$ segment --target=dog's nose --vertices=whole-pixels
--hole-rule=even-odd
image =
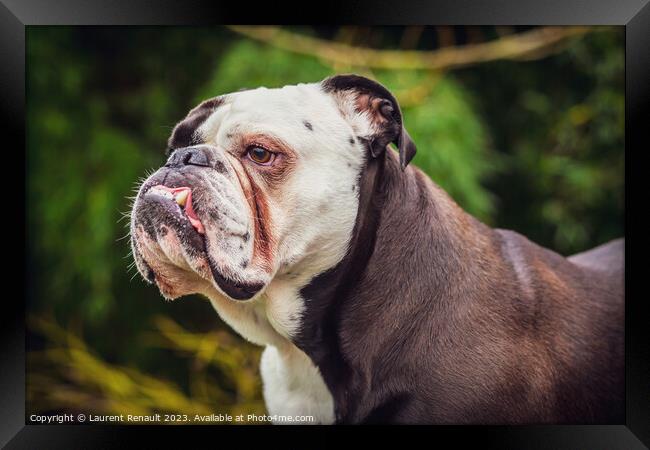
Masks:
[[[165,165],[165,167],[180,167],[188,165],[193,165],[197,166],[210,167],[210,164],[208,156],[203,148],[199,147],[187,147],[174,150],[172,154]]]

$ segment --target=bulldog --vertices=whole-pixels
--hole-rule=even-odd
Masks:
[[[264,397],[269,414],[281,423],[283,417],[312,417],[315,423],[497,424],[548,423],[621,423],[624,416],[624,241],[620,239],[568,258],[539,246],[516,232],[490,228],[462,210],[444,191],[410,163],[417,149],[406,131],[397,99],[380,83],[355,75],[338,75],[319,82],[272,89],[262,88],[227,94],[200,103],[176,125],[168,141],[169,159],[141,184],[133,206],[131,224],[132,250],[139,273],[169,300],[196,292],[208,298],[219,316],[243,337],[265,347],[261,360]]]

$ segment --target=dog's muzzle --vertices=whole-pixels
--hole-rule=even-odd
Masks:
[[[141,187],[133,208],[131,230],[133,251],[137,267],[146,278],[157,283],[163,292],[163,283],[170,296],[176,296],[175,286],[170,286],[170,279],[175,280],[176,285],[182,284],[178,274],[184,270],[187,278],[199,276],[204,280],[216,284],[226,295],[236,300],[250,299],[265,286],[264,282],[250,280],[252,272],[245,272],[243,262],[251,263],[252,243],[248,241],[251,234],[247,228],[248,214],[234,183],[236,176],[223,155],[216,154],[216,148],[206,145],[176,149],[165,165],[147,179]]]

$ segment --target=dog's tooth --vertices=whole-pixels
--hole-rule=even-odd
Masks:
[[[178,205],[183,206],[184,206],[187,200],[189,194],[189,190],[184,190],[180,192],[175,196],[175,200]]]

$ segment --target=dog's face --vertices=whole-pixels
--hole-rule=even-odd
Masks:
[[[275,279],[287,277],[308,279],[338,263],[345,255],[355,222],[359,202],[358,184],[366,159],[380,154],[391,141],[399,145],[403,167],[413,155],[414,147],[401,125],[401,115],[395,99],[379,84],[357,76],[338,76],[321,82],[273,89],[261,88],[224,95],[197,105],[175,128],[169,140],[169,158],[167,163],[142,183],[133,206],[131,222],[132,249],[138,270],[148,280],[156,283],[163,295],[170,299],[192,293],[217,293],[231,300],[248,300],[258,296]]]

